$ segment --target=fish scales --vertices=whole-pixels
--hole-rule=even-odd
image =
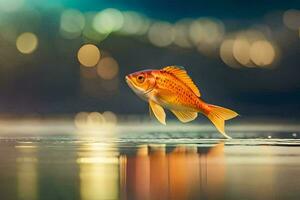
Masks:
[[[196,109],[201,109],[204,107],[201,105],[201,101],[186,84],[179,79],[177,78],[173,75],[169,73],[158,71],[160,72],[156,73],[157,87],[158,90],[165,90],[177,97],[175,98],[174,98],[172,102],[169,103],[175,104],[181,107],[186,107],[188,110],[189,108]]]

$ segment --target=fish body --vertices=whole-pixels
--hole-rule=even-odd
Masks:
[[[181,110],[185,110],[197,112],[199,109],[204,111],[204,105],[202,101],[197,96],[186,84],[174,76],[174,75],[163,70],[153,70],[151,73],[155,79],[156,84],[152,91],[147,94],[148,99],[152,100],[166,108],[170,109]]]
[[[188,122],[193,120],[197,117],[198,113],[202,113],[210,119],[216,127],[225,137],[230,138],[225,132],[224,127],[224,121],[233,118],[238,115],[236,112],[228,109],[206,103],[200,98],[201,94],[197,87],[184,69],[177,66],[168,66],[158,70],[148,70],[136,72],[126,76],[126,80],[131,89],[139,96],[146,101],[149,102],[150,109],[161,124],[166,124],[165,121],[166,116],[163,108],[170,110],[181,122]]]

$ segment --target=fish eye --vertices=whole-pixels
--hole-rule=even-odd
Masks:
[[[137,80],[139,83],[143,83],[145,79],[144,75],[139,75],[138,77],[137,75]]]

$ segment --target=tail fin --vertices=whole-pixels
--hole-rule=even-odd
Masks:
[[[229,120],[239,115],[235,112],[229,109],[213,105],[208,104],[210,110],[207,116],[215,126],[219,132],[225,136],[227,138],[231,139],[231,137],[226,134],[225,131],[224,126],[225,120]]]

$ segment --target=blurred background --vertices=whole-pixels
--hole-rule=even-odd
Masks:
[[[285,199],[299,199],[300,159],[300,0],[225,1],[209,0],[179,1],[167,0],[0,0],[0,199],[81,199],[85,200],[114,199],[146,200],[167,199],[177,200],[212,199]],[[184,66],[200,90],[204,101],[229,108],[242,115],[226,124],[226,132],[235,139],[220,142],[223,137],[204,116],[184,126],[177,119],[169,126],[162,126],[155,120],[151,124],[147,105],[133,93],[124,80],[126,74],[145,69],[159,69],[168,65]],[[168,119],[174,117],[168,112]]]
[[[0,0],[0,116],[29,116],[74,115],[79,113],[79,118],[86,116],[88,112],[93,112],[94,119],[101,118],[100,113],[105,112],[107,117],[114,120],[115,115],[148,115],[148,106],[133,94],[124,81],[124,76],[135,71],[152,68],[157,69],[167,65],[177,65],[184,66],[200,90],[205,101],[231,108],[247,117],[287,118],[296,121],[300,116],[299,108],[300,104],[300,28],[300,1],[272,1],[264,0],[245,3],[241,1],[230,1],[222,2],[214,0],[181,1],[131,0],[126,1],[92,0],[79,1],[61,0],[44,1],[34,0]]]

